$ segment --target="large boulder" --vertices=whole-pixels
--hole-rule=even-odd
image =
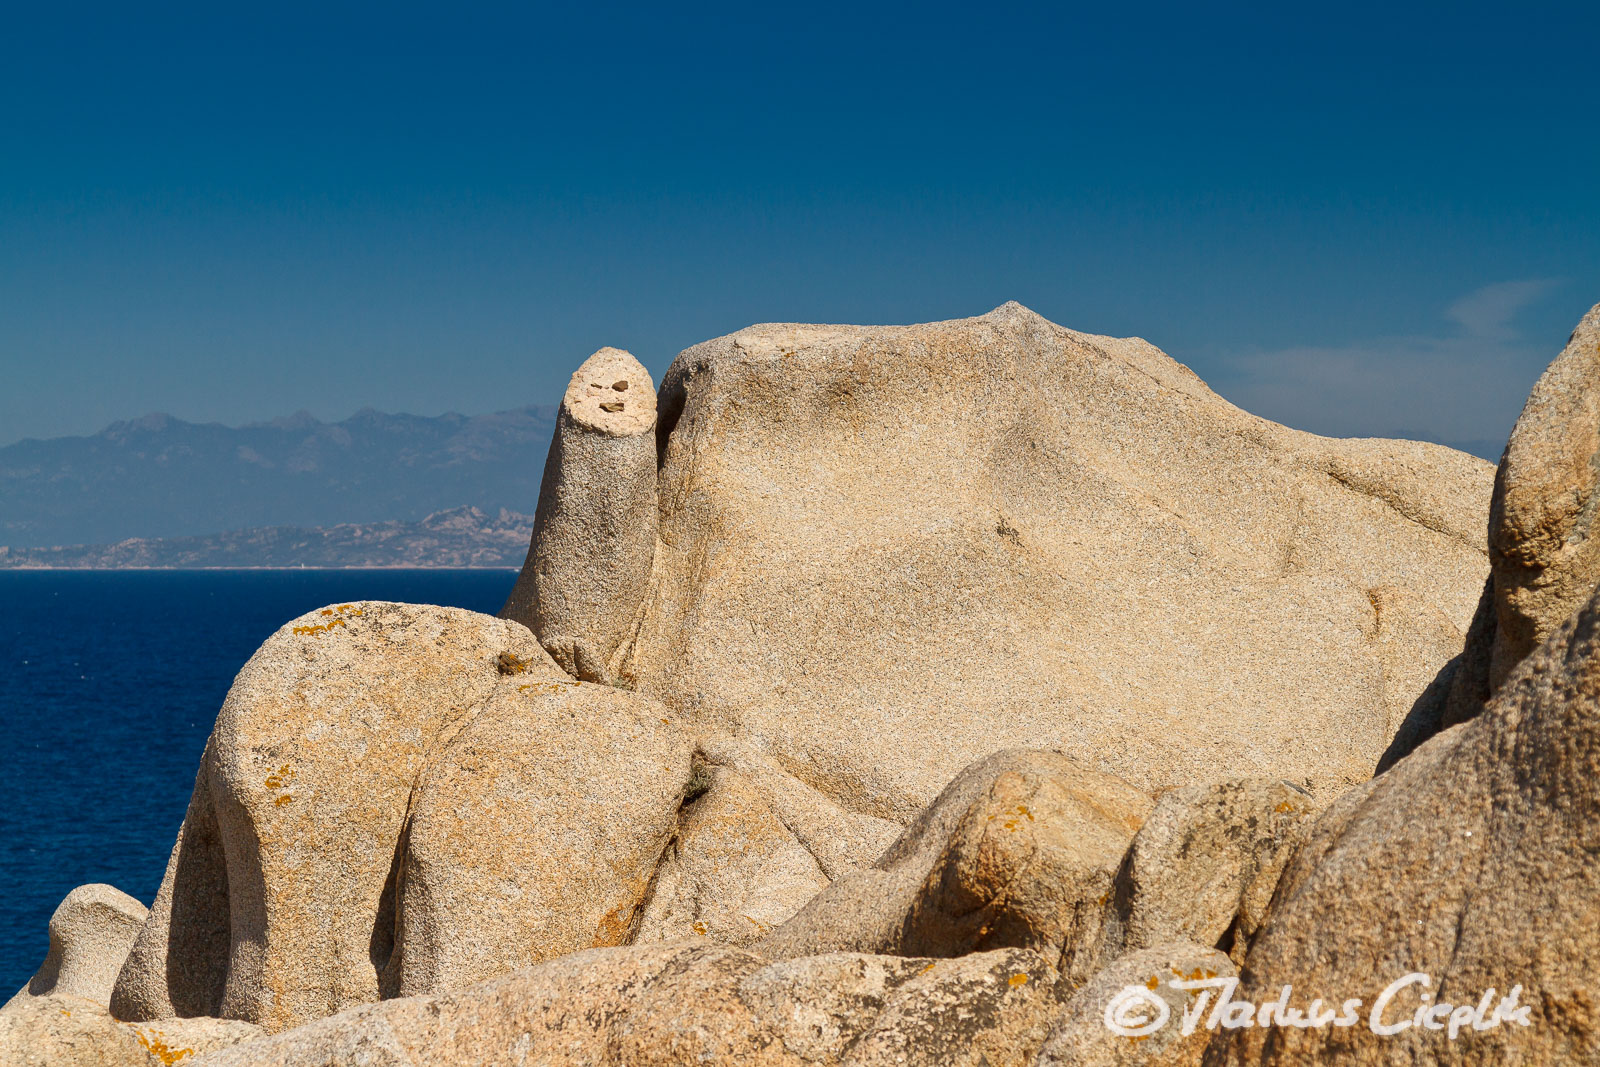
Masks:
[[[136,899],[107,884],[88,884],[73,889],[59,904],[48,923],[49,947],[44,962],[12,1002],[31,997],[66,995],[87,999],[104,1007],[108,1006],[116,978],[150,912]]]
[[[418,1064],[470,1063],[493,1067],[535,1063],[555,1067],[694,1067],[709,1063],[786,1067],[1027,1067],[1060,1009],[1061,983],[1053,968],[1036,954],[1021,949],[984,953],[955,960],[900,959],[849,954],[771,963],[740,949],[677,945],[590,950],[508,975],[460,993],[386,1001],[203,1057],[194,1067],[406,1067]]]
[[[1224,402],[1187,369],[1145,342],[1075,333],[1012,303],[979,318],[904,327],[758,325],[683,351],[661,382],[657,431],[659,543],[636,631],[607,668],[699,725],[746,741],[845,810],[906,824],[963,767],[1003,747],[1054,747],[1149,791],[1236,776],[1289,779],[1324,797],[1365,779],[1412,702],[1460,645],[1488,568],[1483,539],[1493,468],[1460,452],[1416,442],[1322,439],[1256,418]]]
[[[1600,646],[1600,595],[1595,595],[1516,669],[1480,715],[1433,738],[1379,777],[1337,802],[1320,819],[1283,876],[1266,922],[1251,947],[1237,999],[1264,1005],[1291,987],[1290,1008],[1304,1011],[1314,997],[1332,1005],[1359,998],[1359,1016],[1351,1026],[1247,1028],[1220,1033],[1207,1051],[1207,1064],[1393,1063],[1585,1063],[1600,1059],[1600,1017],[1592,984],[1600,957]]]
[[[755,948],[772,957],[795,957],[842,951],[945,957],[1007,947],[1037,950],[1071,978],[1079,978],[1094,962],[1106,904],[1118,865],[1151,807],[1150,797],[1119,779],[1096,772],[1059,753],[1008,749],[975,764],[958,775],[872,867],[838,879]]]
[[[111,1004],[114,1016],[133,1021],[204,1015],[243,1019],[276,1030],[379,997],[379,977],[390,956],[398,843],[417,780],[429,760],[501,686],[565,680],[528,631],[518,624],[452,608],[367,602],[332,606],[292,621],[269,638],[239,673],[226,699],[202,760],[192,799],[153,909],[120,973]]]

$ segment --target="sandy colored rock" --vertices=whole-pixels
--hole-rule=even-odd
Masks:
[[[1012,303],[978,318],[903,327],[760,325],[685,350],[661,381],[659,545],[651,593],[617,671],[700,727],[745,741],[841,809],[906,825],[960,769],[1002,747],[1058,748],[1149,791],[1237,776],[1290,779],[1325,797],[1366,778],[1425,681],[1458,651],[1488,568],[1483,539],[1493,468],[1460,452],[1415,442],[1321,439],[1256,418],[1224,402],[1188,370],[1143,341],[1078,334]]]
[[[699,788],[705,790],[682,810],[676,836],[655,873],[655,883],[636,939],[637,943],[667,943],[705,937],[721,945],[750,945],[792,916],[830,882],[819,863],[769,806],[761,792],[736,771],[701,764]]]
[[[1600,458],[1600,305],[1594,306],[1580,322],[1565,347],[1535,385],[1512,432],[1498,472],[1489,523],[1489,542],[1496,594],[1497,623],[1490,670],[1490,690],[1497,689],[1518,663],[1585,601],[1600,582],[1600,539],[1589,536],[1596,505]]]
[[[973,953],[962,958],[929,962],[924,971],[899,988],[873,1023],[844,1054],[840,1062],[847,1067],[890,1067],[895,1064],[939,1067],[1021,1067],[1031,1064],[1060,1008],[1062,985],[1054,968],[1034,951],[1016,949]]]
[[[1060,1005],[1058,975],[1035,953],[1013,950],[944,961],[835,955],[773,964],[738,949],[678,945],[589,950],[517,972],[459,993],[386,1001],[204,1057],[194,1067],[420,1067],[424,1064],[469,1063],[491,1067],[537,1063],[551,1067],[685,1067],[716,1063],[811,1067],[923,1064],[1021,1067],[1030,1061]]]
[[[104,1007],[108,1005],[116,978],[149,913],[141,902],[107,884],[88,884],[73,889],[60,903],[49,921],[49,949],[41,966],[13,1000],[51,995],[69,995],[90,1000]]]
[[[1251,947],[1238,996],[1260,1003],[1293,984],[1291,1006],[1303,1009],[1311,998],[1362,999],[1361,1024],[1344,1029],[1251,1029],[1217,1037],[1207,1055],[1207,1064],[1389,1063],[1394,1062],[1473,1064],[1593,1062],[1600,1053],[1600,1015],[1594,1010],[1593,977],[1600,962],[1600,834],[1600,603],[1593,598],[1514,671],[1482,714],[1433,738],[1378,778],[1338,801],[1320,818],[1282,879],[1266,922]],[[1470,1014],[1491,987],[1484,1024],[1515,987],[1529,1025],[1506,1022],[1457,1034],[1411,1025],[1398,1034],[1380,1037],[1369,1028],[1370,1013],[1387,986],[1419,972],[1430,984],[1402,987],[1378,1021],[1384,1025],[1413,1019],[1423,991]]]
[[[14,1001],[0,1012],[0,1062],[9,1067],[167,1067],[175,1063],[191,1063],[196,1056],[260,1036],[260,1028],[247,1023],[205,1018],[163,1020],[160,1024],[124,1024],[112,1018],[102,1004],[70,994],[50,994]]]
[[[1036,1067],[1198,1067],[1212,1031],[1206,1027],[1207,1017],[1220,999],[1220,989],[1173,987],[1172,982],[1236,977],[1236,967],[1226,955],[1205,945],[1178,943],[1140,949],[1113,962],[1073,994],[1036,1059]],[[1107,1026],[1108,1018],[1133,1031],[1150,1031],[1122,1035]],[[1186,1014],[1194,1018],[1188,1034],[1183,1033]]]
[[[1092,771],[1060,753],[1009,749],[981,761],[959,774],[872,868],[838,879],[790,920],[756,945],[756,950],[775,958],[843,951],[942,957],[1008,947],[1035,949],[1070,977],[1092,962],[1114,876],[1124,854],[1151,807],[1150,798],[1124,781]]]
[[[1163,794],[1130,846],[1117,875],[1104,933],[1103,958],[1116,958],[1133,951],[1185,941],[1215,947],[1226,941],[1235,962],[1243,962],[1244,950],[1262,922],[1281,873],[1308,830],[1316,808],[1307,793],[1283,781],[1236,779],[1210,785],[1192,786]]]
[[[402,996],[462,988],[512,970],[580,950],[632,943],[662,854],[678,830],[679,809],[691,774],[692,740],[666,722],[665,709],[608,686],[536,678],[502,689],[438,751],[418,781],[404,841],[391,985],[383,992]]]
[[[842,808],[802,779],[792,776],[759,749],[758,743],[712,732],[700,737],[699,756],[708,766],[735,771],[744,782],[757,791],[768,808],[801,843],[829,880],[872,866],[906,829],[899,823]]]
[[[390,955],[397,844],[415,783],[427,761],[500,685],[564,678],[527,630],[518,624],[458,609],[366,602],[328,607],[294,620],[269,638],[239,673],[226,699],[203,758],[193,798],[154,907],[121,973],[112,1000],[113,1015],[132,1022],[196,1015],[243,1019],[276,1030],[379,997],[378,977]]]
[[[529,626],[566,672],[584,681],[610,682],[612,659],[637,626],[639,609],[648,592],[657,531],[656,394],[648,372],[628,352],[606,347],[591,355],[574,374],[564,396],[547,461],[526,564],[501,614]]]

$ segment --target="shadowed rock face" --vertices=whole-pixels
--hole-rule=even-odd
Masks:
[[[640,628],[619,673],[693,722],[756,742],[774,761],[848,810],[904,823],[965,765],[1004,746],[1060,748],[1149,790],[1243,775],[1293,780],[1324,796],[1365,778],[1419,692],[1459,647],[1488,567],[1482,537],[1493,470],[1477,458],[1423,443],[1315,438],[1248,415],[1219,398],[1188,370],[1143,341],[1080,335],[1012,304],[979,318],[906,327],[761,325],[685,350],[663,379],[658,424],[660,542]]]

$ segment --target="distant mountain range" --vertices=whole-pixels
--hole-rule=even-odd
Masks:
[[[318,539],[356,551],[358,528],[389,541],[422,544],[445,515],[515,513],[518,522],[534,508],[556,413],[555,407],[531,406],[479,416],[452,414],[428,417],[364,410],[338,423],[324,423],[305,413],[243,427],[190,423],[161,413],[114,424],[94,436],[25,440],[0,449],[0,542],[16,560],[19,551],[54,546],[102,546],[71,549],[83,558],[124,559],[145,551],[154,558],[236,558],[243,561],[251,551],[268,552],[277,560],[291,543],[310,553]],[[485,518],[479,533],[498,546],[500,521]],[[528,533],[524,528],[515,561],[520,564]],[[264,565],[264,557],[238,565]],[[127,549],[130,538],[145,547]]]
[[[114,544],[35,548],[0,547],[0,569],[52,569],[374,567],[520,567],[525,557],[534,517],[504,509],[493,517],[476,508],[462,507],[432,514],[415,523],[394,521],[315,528],[280,526],[242,530],[207,536],[160,539],[131,538]]]

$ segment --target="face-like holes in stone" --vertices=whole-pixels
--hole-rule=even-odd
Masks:
[[[619,392],[626,391],[629,387],[629,382],[626,380],[620,380],[613,383],[612,389]]]
[[[621,412],[624,408],[624,404],[621,400],[599,404],[601,410],[609,412]]]

